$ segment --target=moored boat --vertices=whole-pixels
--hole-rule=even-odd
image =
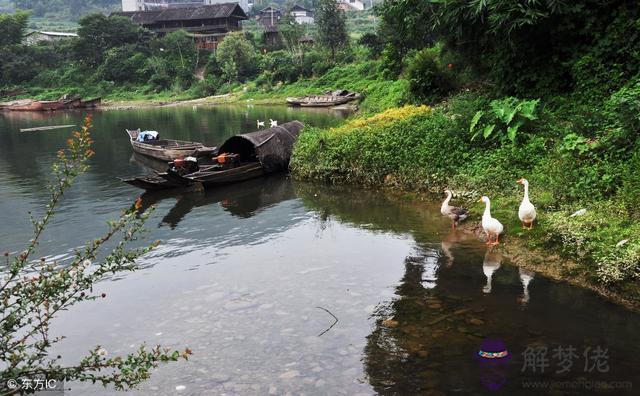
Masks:
[[[101,97],[95,98],[86,100],[81,100],[80,108],[95,108],[101,105]]]
[[[164,161],[169,162],[175,159],[191,156],[197,157],[213,155],[216,151],[216,147],[208,147],[201,143],[197,142],[186,141],[170,139],[159,139],[159,135],[156,131],[127,130],[126,131],[129,137],[133,150],[138,153],[144,155]],[[150,132],[154,132],[148,136],[152,136],[155,134],[155,138],[147,140],[138,138],[142,135]]]
[[[360,94],[343,90],[339,90],[337,91],[330,91],[320,95],[311,95],[303,97],[290,97],[286,98],[287,104],[291,106],[310,107],[330,107],[342,105],[360,98]]]
[[[237,135],[227,139],[219,149],[213,165],[199,165],[196,158],[187,158],[173,162],[167,171],[150,176],[143,176],[122,180],[132,185],[148,190],[166,189],[180,187],[190,187],[195,184],[200,184],[206,188],[229,184],[260,177],[264,175],[287,170],[295,142],[304,125],[298,121],[293,121],[279,126],[246,134]]]
[[[101,102],[101,98],[90,99],[85,101],[80,97],[67,97],[65,96],[56,101],[44,101],[28,99],[15,100],[15,101],[0,103],[0,110],[19,111],[47,111],[66,110],[84,108],[95,108],[99,106]]]

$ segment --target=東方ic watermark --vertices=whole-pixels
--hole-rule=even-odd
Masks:
[[[48,379],[44,377],[36,377],[34,378],[19,378],[7,380],[6,387],[11,391],[17,391],[21,393],[48,392],[56,392],[49,395],[64,395],[64,382],[54,379]]]

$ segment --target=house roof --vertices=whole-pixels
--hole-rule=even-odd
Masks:
[[[281,12],[281,10],[277,8],[270,6],[259,11],[259,13],[271,12],[272,11],[277,13]]]
[[[129,17],[135,22],[141,24],[150,24],[159,22],[180,21],[190,20],[209,19],[236,17],[240,19],[249,19],[238,3],[220,3],[218,4],[173,8],[169,8],[161,10],[146,11],[119,12],[112,14]]]
[[[297,4],[290,9],[290,13],[292,11],[301,11],[312,12],[312,11],[308,9]]]
[[[79,36],[75,33],[61,32],[56,32],[36,31],[32,31],[28,33],[27,32],[26,36],[29,36],[36,33],[45,35],[49,36],[62,37],[77,37]]]

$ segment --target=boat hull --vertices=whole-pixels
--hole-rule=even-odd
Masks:
[[[152,143],[139,142],[136,140],[139,130],[133,131],[127,130],[133,150],[137,153],[146,156],[165,162],[170,162],[178,158],[184,158],[188,156],[201,157],[210,156],[214,155],[216,151],[216,147],[207,147],[201,143],[168,139],[162,139]]]

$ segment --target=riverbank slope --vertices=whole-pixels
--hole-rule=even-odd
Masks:
[[[455,202],[471,208],[472,216],[465,228],[476,231],[483,208],[477,201],[481,194],[492,198],[492,214],[505,224],[506,249],[518,264],[526,264],[555,278],[585,285],[614,300],[636,308],[640,307],[640,288],[637,283],[640,272],[640,227],[633,211],[634,195],[629,191],[638,181],[631,168],[617,174],[619,179],[609,182],[620,187],[609,192],[603,181],[589,183],[592,172],[597,172],[599,178],[608,177],[604,170],[632,167],[638,156],[631,161],[609,157],[604,166],[595,151],[594,158],[585,158],[584,153],[567,146],[568,129],[572,128],[571,118],[559,118],[556,112],[541,109],[535,122],[526,125],[516,139],[494,140],[474,139],[470,126],[479,110],[488,106],[489,100],[478,93],[468,92],[453,97],[436,107],[412,106],[391,109],[373,116],[354,119],[339,127],[327,129],[308,128],[301,135],[292,159],[291,167],[294,177],[336,183],[358,184],[416,198],[424,194],[441,194],[445,186],[456,191]],[[523,188],[515,182],[523,176],[530,181],[531,199],[538,209],[538,220],[533,230],[522,230],[517,211]],[[583,216],[570,216],[579,209],[587,209]],[[530,255],[520,248],[534,249]]]

